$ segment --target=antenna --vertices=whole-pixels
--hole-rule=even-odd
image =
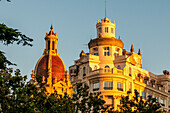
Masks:
[[[106,0],[105,1],[105,18],[106,16]]]

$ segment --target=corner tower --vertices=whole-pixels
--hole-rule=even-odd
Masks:
[[[97,38],[93,39],[92,38],[88,44],[89,50],[90,50],[90,54],[94,55],[99,56],[100,64],[99,68],[104,68],[106,65],[106,64],[111,68],[115,67],[114,66],[113,61],[114,60],[116,56],[118,56],[122,55],[122,51],[124,44],[120,38],[119,36],[118,40],[115,36],[115,31],[116,25],[114,21],[114,19],[112,23],[111,20],[106,17],[103,19],[101,19],[101,23],[98,19],[96,26],[97,32]]]
[[[85,83],[89,85],[90,91],[95,93],[100,92],[100,97],[104,99],[106,101],[105,105],[113,106],[115,111],[119,109],[121,96],[127,94],[127,91],[130,91],[132,97],[134,94],[134,89],[138,90],[140,95],[142,95],[146,85],[143,78],[148,78],[149,76],[149,72],[143,69],[142,68],[142,59],[140,49],[137,55],[134,51],[133,45],[131,48],[129,52],[124,49],[123,50],[124,45],[123,41],[120,39],[120,35],[117,39],[115,36],[115,31],[116,25],[114,21],[114,19],[112,23],[110,19],[106,18],[102,19],[100,20],[102,21],[97,21],[96,27],[97,31],[97,37],[93,39],[90,40],[88,44],[89,49],[89,53],[85,53],[83,50],[80,54],[80,58],[76,60],[75,60],[74,64],[69,67],[71,79],[73,86],[76,86],[76,82]]]
[[[97,30],[97,38],[101,37],[110,38],[115,37],[115,29],[116,27],[114,19],[112,23],[111,20],[106,17],[103,19],[102,18],[100,23],[98,19],[96,26]]]
[[[64,63],[60,57],[59,56],[57,48],[57,42],[58,40],[57,33],[54,33],[52,25],[51,26],[49,33],[46,33],[45,40],[46,44],[45,44],[46,46],[43,53],[43,56],[40,58],[35,67],[35,72],[33,69],[32,77],[34,81],[36,81],[34,75],[41,75],[43,79],[42,83],[43,82],[45,82],[47,84],[46,87],[47,92],[51,94],[52,93],[56,90],[58,94],[63,95],[65,92],[70,95],[72,92],[72,86],[70,82],[68,72],[65,67]]]

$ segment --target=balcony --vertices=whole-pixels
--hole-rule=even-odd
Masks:
[[[101,74],[118,74],[123,75],[123,70],[122,70],[115,68],[109,69],[111,68],[99,68],[101,69],[94,70],[90,72],[90,75]]]
[[[104,90],[112,90],[114,88],[112,87],[104,87]]]
[[[117,90],[122,91],[123,91],[123,88],[117,88]]]

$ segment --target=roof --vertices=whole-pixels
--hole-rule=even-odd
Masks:
[[[60,57],[56,55],[52,55],[51,58],[51,70],[53,83],[55,83],[55,79],[57,79],[57,81],[63,80],[64,79],[65,71],[65,66],[63,62]],[[49,55],[46,55],[42,56],[39,60],[36,65],[35,72],[36,75],[41,75],[45,77],[45,81],[47,81],[48,75],[48,69],[49,59]]]

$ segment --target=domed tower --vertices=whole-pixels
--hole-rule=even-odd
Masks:
[[[108,68],[112,68],[114,67],[113,60],[115,60],[115,57],[118,56],[122,55],[122,51],[124,44],[120,38],[121,37],[117,38],[119,39],[115,38],[115,31],[116,25],[114,21],[114,19],[112,23],[111,20],[106,17],[103,19],[101,19],[101,22],[97,21],[96,27],[97,31],[97,38],[90,40],[90,43],[89,41],[88,46],[90,50],[90,54],[96,55],[99,56],[100,64],[99,68],[104,68],[106,65],[110,67]]]
[[[57,42],[58,40],[57,33],[54,33],[52,25],[51,24],[51,29],[49,33],[46,33],[45,39],[46,43],[46,48],[44,50],[43,56],[39,59],[35,67],[35,71],[33,70],[32,76],[33,80],[35,80],[34,75],[41,75],[43,79],[42,83],[43,82],[45,82],[47,85],[46,89],[49,94],[50,92],[50,94],[54,92],[54,89],[57,90],[58,94],[59,94],[63,95],[66,91],[69,94],[73,93],[72,92],[72,86],[69,79],[68,71],[66,69],[64,64],[62,60],[59,56],[57,48]]]

